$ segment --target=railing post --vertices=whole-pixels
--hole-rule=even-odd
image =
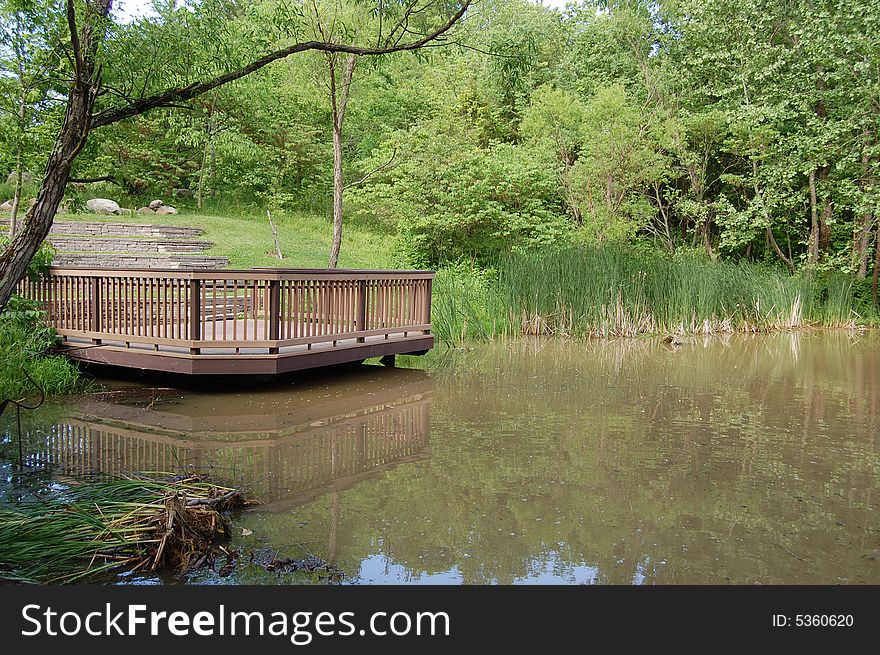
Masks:
[[[433,281],[430,277],[427,281],[426,290],[426,296],[424,300],[425,305],[424,310],[424,324],[431,324],[432,295],[432,283]]]
[[[366,330],[366,307],[367,285],[366,280],[358,280],[357,292],[356,301],[357,299],[356,309],[355,326],[356,330],[361,332]],[[356,342],[361,343],[365,342],[365,337],[358,337]]]
[[[102,323],[100,278],[92,276],[89,280],[89,304],[90,308],[89,315],[89,329],[93,332],[101,332],[103,328]],[[101,344],[101,339],[92,338],[93,344]]]
[[[189,337],[190,341],[200,341],[202,338],[201,332],[202,310],[201,295],[202,285],[201,280],[195,279],[189,280],[189,316],[190,320],[189,331]],[[200,353],[200,348],[191,346],[190,353],[195,355]]]
[[[281,338],[281,306],[280,280],[270,280],[269,285],[269,340],[276,341]],[[279,347],[269,347],[269,354],[279,354]]]

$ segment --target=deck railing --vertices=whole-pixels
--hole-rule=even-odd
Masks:
[[[20,284],[19,293],[42,304],[54,329],[67,341],[109,342],[150,347],[154,350],[187,348],[193,356],[207,352],[239,353],[243,349],[274,354],[287,347],[320,344],[336,345],[341,340],[360,342],[377,338],[430,334],[432,281],[434,274],[428,271],[382,271],[283,269],[221,270],[112,270],[55,268],[37,281],[25,280]]]

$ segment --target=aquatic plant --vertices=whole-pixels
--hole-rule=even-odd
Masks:
[[[512,254],[496,263],[493,277],[458,267],[439,271],[436,281],[432,317],[435,331],[443,341],[453,342],[502,336],[545,335],[582,338],[634,336],[646,334],[707,334],[737,332],[760,332],[809,326],[854,327],[865,320],[867,309],[857,306],[852,279],[842,274],[822,276],[790,275],[777,268],[743,262],[712,261],[697,255],[676,256],[616,247],[570,248],[533,250]]]
[[[0,579],[36,582],[68,583],[112,571],[180,570],[199,564],[210,556],[215,542],[228,534],[229,524],[223,512],[242,507],[246,502],[240,492],[208,483],[195,476],[178,478],[156,474],[149,476],[77,481],[45,497],[23,502],[11,508],[0,509]]]

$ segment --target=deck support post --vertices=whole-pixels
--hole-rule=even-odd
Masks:
[[[366,305],[367,285],[366,280],[358,280],[357,287],[356,325],[355,327],[357,331],[366,331]],[[359,343],[364,343],[366,338],[358,336],[357,341]]]
[[[269,285],[269,339],[273,341],[281,340],[281,297],[280,280],[270,280]],[[277,346],[269,348],[269,354],[278,354],[280,349]]]
[[[190,320],[189,331],[189,339],[192,341],[200,341],[202,337],[201,332],[202,310],[201,294],[202,284],[200,280],[192,278],[189,282],[189,316]],[[194,355],[200,354],[200,348],[190,348],[190,353]]]
[[[395,367],[395,355],[393,354],[383,356],[380,360],[380,364],[387,367],[391,367],[391,368]]]

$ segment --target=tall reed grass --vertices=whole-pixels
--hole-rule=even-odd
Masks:
[[[506,336],[537,334],[579,338],[632,336],[652,334],[702,334],[769,331],[813,325],[854,327],[864,320],[863,312],[857,312],[851,277],[840,275],[816,277],[805,274],[790,276],[774,268],[747,263],[717,262],[693,255],[673,256],[611,247],[531,251],[513,254],[497,263],[494,275],[476,273],[459,266],[438,272],[432,316],[436,333],[443,340],[451,342]]]

